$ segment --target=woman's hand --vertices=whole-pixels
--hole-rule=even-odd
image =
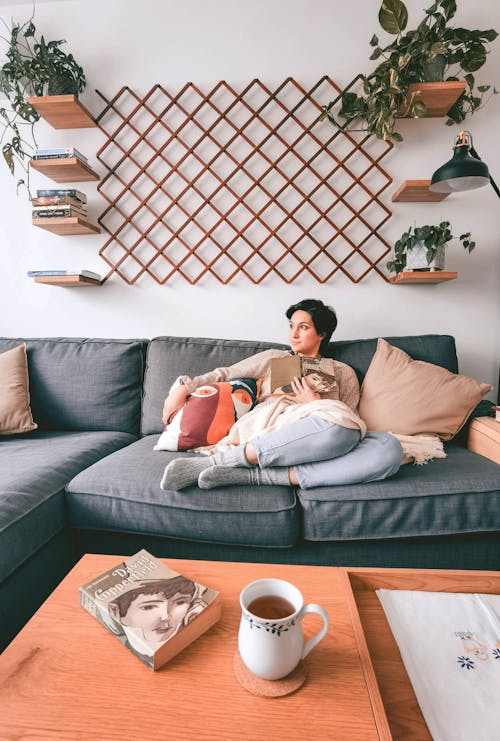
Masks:
[[[301,378],[296,377],[292,379],[291,385],[293,392],[299,402],[304,403],[322,398],[319,393],[314,392],[303,377]]]
[[[162,420],[164,425],[168,425],[177,412],[183,407],[189,394],[187,387],[181,384],[178,387],[171,391],[165,400],[162,415]]]

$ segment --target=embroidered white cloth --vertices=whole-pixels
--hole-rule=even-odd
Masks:
[[[498,741],[500,737],[500,595],[426,592],[381,589],[376,592],[381,602],[427,725],[434,741]]]

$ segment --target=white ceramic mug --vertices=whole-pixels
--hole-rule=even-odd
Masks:
[[[269,578],[252,582],[243,589],[240,595],[240,603],[242,611],[238,640],[239,653],[244,663],[251,672],[267,680],[276,680],[287,676],[326,634],[329,627],[329,619],[325,610],[317,604],[305,604],[301,592],[292,584],[281,579]],[[266,596],[280,597],[291,604],[290,614],[280,619],[261,617],[252,613],[248,608],[257,599]],[[324,625],[318,633],[305,643],[302,631],[302,618],[309,613],[318,613],[323,619]]]

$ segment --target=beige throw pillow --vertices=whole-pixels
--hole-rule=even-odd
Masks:
[[[449,440],[459,431],[477,404],[494,387],[463,375],[458,375],[431,363],[414,360],[405,352],[391,345],[383,339],[379,339],[376,352],[367,371],[361,390],[359,413],[370,431],[383,431],[408,435],[420,433],[438,434],[442,440]]]
[[[0,435],[4,435],[22,433],[36,429],[37,425],[33,419],[30,408],[27,361],[26,352],[26,345],[22,344],[17,347],[0,354]]]

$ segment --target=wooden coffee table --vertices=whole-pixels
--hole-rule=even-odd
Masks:
[[[500,591],[500,574],[493,572],[453,572],[386,569],[356,569],[192,561],[165,559],[174,569],[221,592],[223,613],[220,622],[156,673],[151,672],[79,605],[79,586],[120,561],[116,556],[87,555],[79,562],[0,657],[0,739],[60,739],[66,741],[77,739],[132,741],[136,739],[208,739],[216,741],[334,739],[356,740],[430,738],[374,591],[378,586],[456,591]],[[265,699],[249,694],[238,682],[232,670],[240,616],[238,594],[249,581],[270,576],[286,579],[300,587],[306,601],[322,603],[331,617],[330,632],[308,657],[309,675],[305,685],[293,695],[277,699]],[[317,631],[321,620],[312,614],[303,621],[306,637]]]
[[[166,559],[173,569],[222,592],[222,617],[220,622],[155,674],[149,670],[79,605],[78,587],[120,561],[117,556],[85,555],[0,657],[0,738],[88,739],[130,741],[134,739],[211,739],[215,741],[249,739],[261,741],[265,739],[344,739],[366,741],[379,738],[348,608],[340,582],[341,573],[334,568],[190,561]],[[297,693],[278,699],[264,699],[249,694],[234,676],[233,663],[240,617],[239,592],[250,581],[271,576],[290,580],[300,588],[307,602],[318,602],[327,608],[332,624],[328,635],[310,655],[308,681]],[[314,615],[303,624],[311,634],[320,627]]]

